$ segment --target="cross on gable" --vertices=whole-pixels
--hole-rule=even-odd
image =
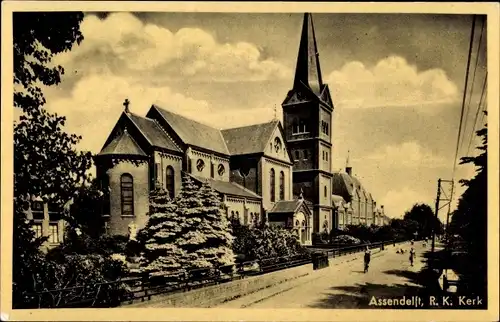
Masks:
[[[125,112],[129,113],[127,112],[129,112],[129,108],[130,102],[128,99],[125,99],[123,103],[123,105],[125,108]]]

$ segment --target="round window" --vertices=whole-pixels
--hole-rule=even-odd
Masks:
[[[225,174],[225,169],[223,164],[219,164],[218,167],[218,172],[219,176],[223,176],[224,172]]]
[[[198,171],[200,172],[204,169],[205,165],[204,161],[202,159],[198,159],[196,165]]]

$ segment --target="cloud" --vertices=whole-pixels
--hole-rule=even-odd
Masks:
[[[112,13],[106,19],[102,20],[93,15],[87,15],[81,25],[81,30],[85,38],[83,42],[71,52],[60,54],[56,61],[66,67],[78,70],[88,70],[88,61],[92,61],[94,71],[107,72],[111,71],[116,74],[128,72],[145,73],[150,72],[161,73],[172,79],[187,77],[191,80],[197,79],[211,81],[252,81],[291,77],[291,70],[285,66],[271,58],[262,59],[262,53],[258,46],[247,42],[227,43],[220,43],[213,35],[199,28],[183,28],[175,32],[151,23],[144,23],[130,13]]]
[[[430,205],[429,202],[432,200],[425,196],[424,196],[408,187],[404,187],[403,189],[393,190],[388,191],[385,196],[381,199],[381,203],[384,207],[386,215],[392,218],[403,218],[405,211],[410,210],[412,206],[416,203],[426,203]]]
[[[391,56],[381,60],[371,68],[366,67],[363,63],[356,61],[348,62],[339,70],[334,71],[325,78],[332,89],[335,102],[342,107],[351,108],[363,108],[387,106],[414,106],[431,105],[454,102],[459,98],[457,87],[448,77],[442,69],[431,69],[419,72],[416,67],[408,64],[404,58],[397,56]]]
[[[243,109],[238,107],[226,109],[214,108],[206,101],[194,99],[178,93],[167,86],[154,87],[131,79],[112,75],[98,75],[94,74],[79,79],[69,94],[63,97],[57,92],[51,92],[47,96],[47,109],[51,112],[56,112],[67,117],[65,131],[82,135],[83,139],[76,148],[80,150],[87,150],[95,153],[99,152],[108,136],[123,110],[123,102],[126,97],[131,101],[130,110],[137,115],[145,116],[152,104],[157,104],[164,108],[197,121],[219,128],[235,127],[269,121],[273,116],[273,108],[266,106],[259,106]]]
[[[386,146],[382,149],[374,152],[367,156],[363,157],[363,161],[372,162],[379,162],[390,168],[411,168],[434,167],[446,166],[447,164],[445,159],[439,156],[434,155],[423,147],[416,141],[411,141],[396,145]]]

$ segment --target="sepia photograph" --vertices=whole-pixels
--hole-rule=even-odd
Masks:
[[[55,8],[2,6],[2,61],[2,301],[2,320],[10,320],[19,312],[29,312],[31,320],[40,312],[79,312],[79,308],[105,312],[109,318],[142,319],[150,309],[205,309],[209,312],[241,312],[239,320],[253,320],[251,312],[261,312],[261,319],[279,319],[278,314],[266,317],[265,310],[286,309],[304,313],[313,312],[386,312],[382,320],[394,319],[390,312],[406,312],[406,320],[416,319],[418,312],[453,314],[476,312],[498,316],[498,273],[498,177],[498,139],[498,3],[463,11],[410,12],[342,10],[332,4],[324,10],[303,3],[297,6],[242,6],[232,10],[220,3],[210,11],[185,5],[155,7],[137,3],[86,6],[62,1]]]

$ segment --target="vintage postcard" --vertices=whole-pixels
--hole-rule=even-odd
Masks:
[[[498,234],[499,4],[490,3],[323,3],[165,2],[7,1],[2,4],[2,112],[1,320],[254,321],[331,321],[335,320],[412,321],[498,321]]]

